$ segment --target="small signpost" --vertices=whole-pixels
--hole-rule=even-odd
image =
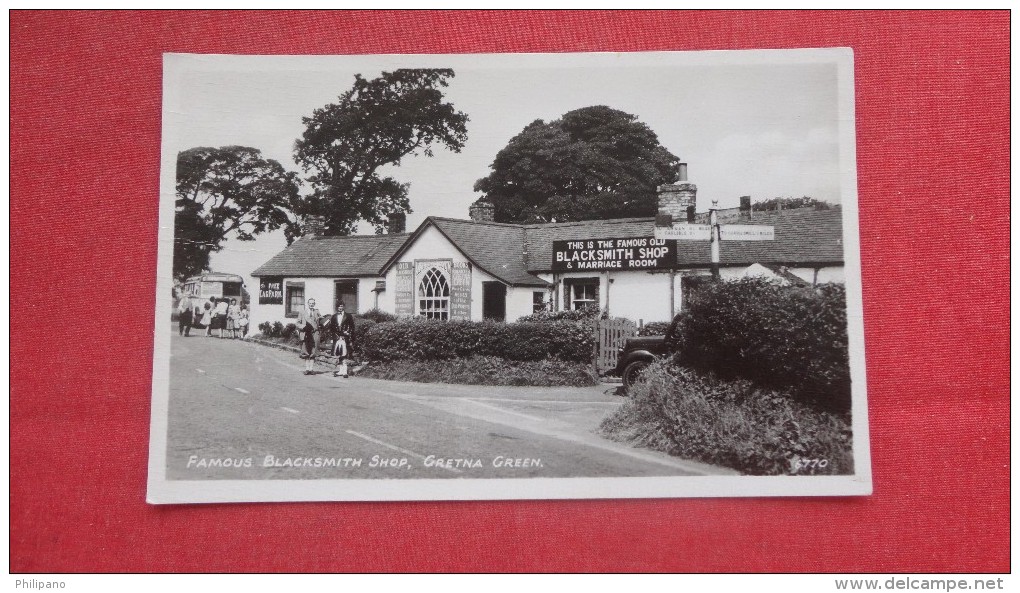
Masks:
[[[717,221],[717,201],[713,201],[709,216],[710,220],[708,224],[675,223],[669,227],[656,227],[654,233],[655,239],[669,239],[695,241],[703,241],[707,240],[711,242],[711,262],[712,276],[719,278],[720,248],[720,242],[724,239],[728,241],[762,241],[775,239],[775,228],[770,225],[720,225]]]

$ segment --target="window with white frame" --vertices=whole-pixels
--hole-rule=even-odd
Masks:
[[[437,268],[433,267],[426,271],[419,283],[417,292],[418,300],[418,314],[426,318],[448,320],[449,316],[450,294],[450,285],[445,275]]]
[[[575,310],[587,308],[599,308],[599,278],[581,278],[579,279],[569,279],[564,281],[565,293],[566,301],[565,308]]]

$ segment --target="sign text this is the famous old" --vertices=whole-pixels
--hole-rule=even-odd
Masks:
[[[651,237],[642,238],[618,238],[553,241],[552,271],[664,269],[675,267],[677,255],[676,241]]]

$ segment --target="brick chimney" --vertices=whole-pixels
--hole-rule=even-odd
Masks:
[[[388,234],[397,234],[405,232],[406,228],[406,214],[402,212],[394,212],[388,216],[386,227]]]
[[[483,197],[474,202],[469,208],[469,214],[472,221],[477,222],[493,222],[495,217],[495,209],[494,205]]]
[[[303,236],[308,237],[320,236],[324,235],[325,229],[325,216],[310,215],[305,217],[303,227]]]
[[[696,207],[696,194],[697,188],[695,184],[688,182],[687,177],[687,163],[680,163],[678,179],[676,183],[657,186],[658,200],[658,206],[656,220],[656,226],[670,226],[674,222],[687,220],[689,208]]]
[[[739,214],[740,218],[752,218],[752,205],[750,196],[740,196],[739,201]]]

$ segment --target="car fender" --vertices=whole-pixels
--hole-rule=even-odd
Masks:
[[[626,352],[625,356],[620,357],[617,363],[616,374],[618,375],[631,363],[638,360],[645,360],[649,362],[653,362],[659,358],[659,356],[646,349],[640,349]]]

